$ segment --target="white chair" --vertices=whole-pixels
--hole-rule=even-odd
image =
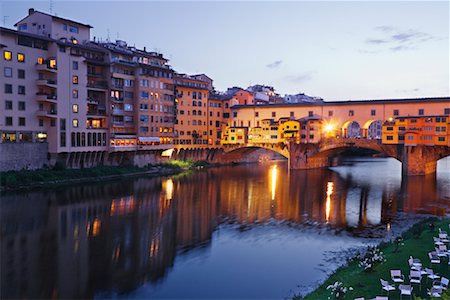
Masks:
[[[434,243],[436,246],[444,245],[444,243],[439,239],[441,238],[435,237],[433,237]]]
[[[429,288],[427,294],[432,297],[434,298],[438,298],[442,296],[442,291],[444,291],[440,288],[436,287],[432,287],[431,290]]]
[[[380,279],[380,284],[381,282],[382,288],[383,290],[387,291],[387,292],[389,296],[389,292],[395,290],[395,286],[389,284],[389,282],[382,279]]]
[[[443,246],[439,246],[439,247],[438,249],[436,246],[435,251],[437,256],[440,257],[447,257],[447,251],[444,251],[439,248],[441,247],[443,247]],[[445,244],[444,246],[445,248],[446,248]]]
[[[440,264],[440,258],[437,254],[436,252],[430,252],[428,253],[430,260],[431,264]]]
[[[438,236],[441,242],[445,243],[449,243],[448,234],[445,232],[444,232],[439,229],[439,233]]]
[[[401,274],[401,270],[390,270],[391,278],[394,283],[403,283],[404,281],[404,276],[405,275]]]
[[[388,297],[384,296],[377,296],[373,299],[376,300],[388,300]]]
[[[402,295],[406,295],[411,297],[412,295],[413,287],[410,285],[405,285],[401,284],[399,285],[400,293],[400,298],[402,298]]]
[[[422,265],[419,259],[414,259],[411,255],[410,258],[408,260],[409,265],[411,269],[415,269],[416,270],[421,269]]]
[[[427,279],[432,279],[430,280],[435,281],[441,277],[436,274],[435,274],[433,270],[429,268],[424,269],[426,270],[427,275]]]
[[[419,284],[421,290],[421,272],[416,270],[411,270],[410,273],[409,277],[410,281],[410,284]]]
[[[449,250],[448,250],[446,245],[445,244],[443,245],[438,246],[439,251],[446,253],[447,257],[449,254]]]
[[[449,283],[449,279],[448,279],[444,277],[440,277],[442,278],[439,280],[434,281],[433,283],[433,287],[445,289],[443,290],[447,290]]]

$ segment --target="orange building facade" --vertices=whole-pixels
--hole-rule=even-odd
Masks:
[[[385,122],[383,126],[382,144],[403,144],[409,146],[423,145],[432,146],[450,146],[450,116],[446,115],[438,115],[436,116],[414,116],[398,117],[390,121]]]

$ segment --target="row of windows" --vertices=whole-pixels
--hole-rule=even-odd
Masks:
[[[5,119],[5,126],[13,126],[13,117],[9,116],[6,116]],[[18,120],[18,126],[26,126],[26,121],[25,117],[19,117]]]
[[[7,94],[12,94],[13,92],[13,85],[11,84],[5,84],[4,87],[4,93]],[[17,92],[17,93],[21,95],[25,95],[25,86],[21,85],[18,85]]]
[[[5,100],[5,110],[13,110],[13,101],[11,100]],[[26,102],[22,101],[18,101],[18,110],[21,111],[25,111],[26,109]]]
[[[393,116],[398,116],[400,113],[398,109],[393,110]],[[355,116],[355,114],[354,110],[349,110],[348,112],[348,116]],[[424,109],[419,109],[418,111],[418,115],[424,115],[425,113]],[[450,114],[450,108],[445,108],[444,110],[444,114]],[[314,115],[314,111],[309,111],[307,116],[311,117]],[[333,116],[334,112],[330,110],[329,112],[328,110],[328,116],[331,117]],[[376,110],[371,110],[371,116],[376,116]],[[272,112],[271,115],[273,118],[276,117],[276,112]],[[295,115],[293,111],[290,112],[290,117],[294,117]],[[237,117],[237,112],[233,112],[233,117]],[[255,117],[259,117],[259,112],[255,112]]]
[[[148,133],[150,128],[150,132],[155,132],[164,133],[173,132],[173,128],[169,127],[156,127],[140,126],[139,131],[142,133]]]
[[[11,51],[4,50],[3,52],[3,56],[5,61],[12,61],[12,59],[13,55]],[[25,54],[21,53],[17,53],[17,62],[25,63]]]
[[[208,144],[208,140],[205,139],[201,140],[196,140],[192,141],[191,139],[180,139],[175,141],[175,144],[181,144],[186,145],[195,144],[199,145],[202,144],[206,145]],[[221,142],[219,141],[218,141],[219,143]],[[218,144],[217,142],[216,144]]]
[[[106,146],[106,133],[98,133],[94,132],[92,133],[88,133],[72,132],[71,135],[71,145],[72,147],[99,146]],[[61,141],[61,147],[65,147],[65,132],[61,132],[61,138],[60,143]]]
[[[172,113],[173,111],[173,107],[171,106],[159,105],[159,106],[156,104],[150,104],[150,111],[169,113]],[[148,111],[149,109],[149,105],[146,103],[141,103],[140,106],[140,111]]]
[[[195,99],[202,99],[202,94],[201,92],[197,92],[193,91],[192,94],[192,98]],[[184,91],[176,91],[177,95],[179,98],[183,97],[184,93]],[[191,96],[191,92],[189,91],[187,91],[187,96]],[[206,93],[203,93],[203,98],[207,99]]]
[[[431,141],[433,140],[434,136],[433,136],[425,135],[427,136],[422,136],[421,135],[420,140]],[[441,136],[437,137],[437,140],[441,142],[445,142],[446,141],[446,137],[444,136]],[[408,141],[413,141],[415,140],[415,136],[412,135],[408,135],[407,138]],[[390,135],[388,135],[387,137],[386,135],[386,140],[392,141],[393,139],[394,141],[394,136]],[[399,141],[403,141],[405,140],[405,136],[401,135],[399,135],[398,138]]]
[[[4,77],[8,78],[12,78],[13,76],[13,69],[10,67],[4,67]],[[17,78],[20,79],[25,79],[25,70],[21,69],[18,69],[17,72]]]
[[[140,115],[140,119],[139,117],[140,122],[147,123],[150,121],[151,123],[155,122],[156,123],[171,123],[173,122],[173,118],[169,117],[159,117],[158,119],[158,116],[150,116],[150,119],[149,117],[148,115]]]

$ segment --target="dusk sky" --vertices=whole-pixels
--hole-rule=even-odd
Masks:
[[[177,72],[192,74],[204,73],[213,78],[216,90],[224,90],[228,87],[235,86],[247,87],[251,84],[265,84],[274,86],[280,94],[301,92],[329,100],[367,99],[450,96],[449,76],[449,2],[409,2],[405,1],[389,2],[226,2],[207,1],[199,2],[112,1],[90,2],[53,1],[53,12],[59,16],[92,25],[91,37],[105,39],[109,36],[111,40],[122,39],[137,47],[162,52]],[[15,22],[26,16],[29,8],[50,13],[50,1],[16,1],[1,1],[2,26],[12,28]]]

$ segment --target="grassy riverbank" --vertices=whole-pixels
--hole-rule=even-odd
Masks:
[[[0,190],[7,190],[40,186],[45,185],[87,181],[94,180],[108,179],[118,177],[130,175],[162,175],[175,174],[187,170],[208,165],[203,161],[194,162],[190,160],[183,161],[173,160],[157,165],[150,165],[141,168],[132,166],[102,166],[90,168],[76,169],[66,169],[58,165],[54,168],[50,169],[28,170],[0,172]]]
[[[305,299],[328,299],[331,291],[326,288],[337,281],[342,282],[346,287],[350,286],[354,289],[347,293],[344,299],[353,299],[359,297],[369,299],[388,294],[381,289],[380,278],[391,282],[390,270],[395,269],[400,269],[405,277],[406,284],[409,283],[409,270],[408,260],[410,256],[420,259],[424,267],[430,267],[430,261],[427,253],[434,250],[433,237],[438,236],[438,228],[442,228],[448,232],[449,230],[450,218],[445,218],[441,219],[433,218],[416,224],[402,235],[404,241],[395,252],[396,246],[392,243],[382,243],[379,247],[384,254],[386,261],[378,265],[370,272],[365,272],[359,265],[359,260],[355,258],[349,262],[346,266],[340,268],[333,274],[318,288],[313,292],[306,296]],[[428,298],[427,290],[431,285],[431,280],[427,281],[426,276],[422,281],[421,290],[417,284],[413,285],[415,297]],[[434,272],[450,279],[450,268],[446,259],[439,265],[433,266]],[[399,299],[400,295],[398,289],[389,293],[389,298],[395,299]],[[435,229],[430,231],[429,224],[435,223]]]

